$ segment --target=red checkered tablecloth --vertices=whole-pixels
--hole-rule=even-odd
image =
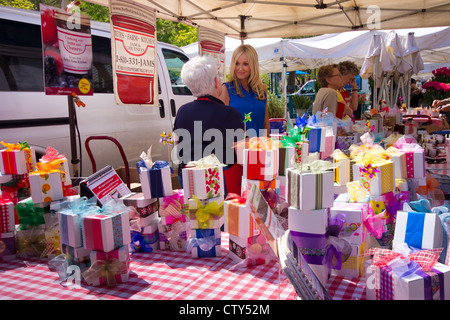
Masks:
[[[47,260],[39,259],[21,259],[17,258],[10,261],[0,261],[0,300],[7,300],[119,300],[123,299],[134,300],[270,300],[293,300],[298,298],[294,288],[290,283],[285,274],[281,271],[277,262],[245,268],[235,268],[236,264],[228,256],[228,233],[222,233],[222,257],[193,259],[187,252],[159,250],[154,253],[136,253],[131,255],[129,280],[112,288],[105,286],[96,287],[87,285],[83,280],[80,286],[67,286],[67,282],[59,280],[58,273],[49,269]],[[339,277],[330,278],[327,288],[333,298],[337,300],[346,299],[353,300],[364,299],[364,291],[363,282],[351,282]]]

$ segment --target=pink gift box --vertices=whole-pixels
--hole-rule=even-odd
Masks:
[[[109,252],[97,251],[91,251],[90,256],[91,263],[91,267],[96,263],[102,263],[100,264],[109,263],[122,264],[121,266],[124,270],[116,273],[109,278],[105,276],[100,276],[90,285],[96,286],[100,286],[105,285],[112,286],[119,283],[123,283],[127,282],[129,278],[130,264],[130,257],[129,250],[128,246],[123,246],[121,247]]]
[[[23,150],[10,150],[12,151],[4,150],[0,150],[0,172],[2,175],[17,174],[25,174],[32,171],[36,162],[35,149],[33,148],[27,148]]]
[[[129,218],[129,213],[125,211],[121,213],[113,215],[89,215],[85,217],[82,222],[83,228],[83,245],[86,249],[100,251],[108,252],[131,243],[131,238]]]
[[[422,150],[406,151],[405,152],[406,160],[406,164],[407,178],[410,178],[419,179],[424,177],[426,172],[425,169],[425,154],[423,148]]]

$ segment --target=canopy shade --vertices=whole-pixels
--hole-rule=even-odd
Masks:
[[[178,21],[192,25],[201,26],[221,31],[230,37],[239,39],[254,38],[307,36],[358,30],[445,26],[449,25],[450,3],[446,0],[310,0],[174,0],[134,0],[138,2],[147,5],[156,9],[158,18]],[[86,0],[92,3],[108,6],[109,0]]]

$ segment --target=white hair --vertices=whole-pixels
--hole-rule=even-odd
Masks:
[[[184,83],[190,90],[194,96],[198,97],[213,94],[215,86],[215,80],[218,75],[218,65],[216,59],[210,56],[197,56],[189,60],[183,67],[181,71],[181,77]]]

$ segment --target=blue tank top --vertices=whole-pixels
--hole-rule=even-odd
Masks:
[[[254,131],[258,137],[260,134],[260,129],[264,129],[264,125],[265,113],[267,98],[263,100],[259,100],[254,92],[250,90],[250,92],[246,91],[240,84],[240,89],[244,96],[238,95],[232,83],[225,83],[227,88],[230,100],[229,105],[234,108],[238,110],[241,115],[242,119],[244,119],[247,113],[251,112],[251,121],[246,122],[246,130],[254,129],[248,132],[250,136],[254,136]]]

